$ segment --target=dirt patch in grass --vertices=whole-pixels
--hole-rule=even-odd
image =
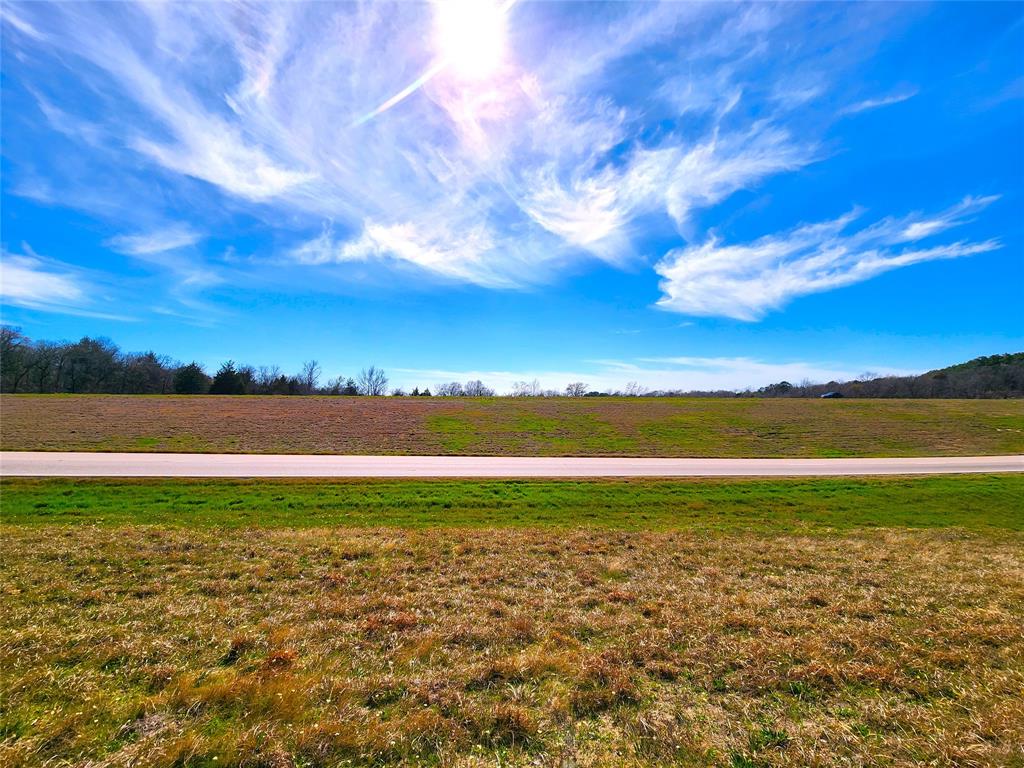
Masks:
[[[217,529],[8,525],[3,528],[0,628],[0,763],[10,767],[59,763],[90,765],[532,765],[1020,765],[1024,712],[1024,563],[1020,535],[981,536],[955,531],[880,531],[820,537],[534,529],[250,529],[242,536]]]
[[[37,396],[5,395],[0,398],[3,421],[0,441],[4,450],[56,450],[388,454],[694,456],[905,456],[1024,453],[1024,400],[871,400],[571,398],[476,399],[311,397]]]

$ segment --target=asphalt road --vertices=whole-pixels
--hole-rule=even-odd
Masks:
[[[765,459],[538,457],[399,456],[212,454],[53,452],[0,452],[0,476],[120,477],[407,477],[411,478],[450,477],[715,477],[889,475],[1024,472],[1024,456],[892,458]]]

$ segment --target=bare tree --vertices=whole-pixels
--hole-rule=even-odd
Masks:
[[[384,371],[371,365],[368,369],[363,369],[360,373],[357,382],[357,387],[359,394],[371,396],[379,396],[387,394],[387,388],[388,380]]]
[[[243,394],[249,394],[247,395],[258,394],[256,381],[257,371],[250,365],[243,365],[238,368],[238,373],[243,385]]]
[[[435,390],[436,396],[447,397],[457,397],[465,395],[462,385],[458,382],[446,382],[438,385]]]
[[[523,381],[518,381],[513,383],[512,396],[517,397],[535,397],[540,395],[541,389],[539,381],[535,379],[529,382]]]
[[[315,392],[322,370],[316,359],[304,362],[300,373],[298,377],[300,381],[305,394],[311,394]]]
[[[583,382],[572,382],[566,386],[565,395],[569,397],[582,397],[587,391],[588,385]]]
[[[281,376],[281,370],[279,366],[261,366],[256,370],[255,377],[256,386],[261,394],[267,394],[272,392],[276,382]]]
[[[4,326],[0,328],[0,376],[2,376],[2,387],[4,392],[17,392],[19,384],[31,372],[31,351],[30,340],[16,328]]]
[[[463,388],[465,395],[471,397],[490,397],[495,395],[494,390],[488,387],[480,380],[467,381]]]
[[[647,388],[634,381],[632,381],[627,383],[623,393],[626,396],[636,397],[645,395],[648,391]]]

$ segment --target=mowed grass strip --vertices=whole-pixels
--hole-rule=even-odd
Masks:
[[[45,765],[132,766],[643,766],[1020,765],[1024,714],[1024,564],[1020,535],[991,536],[951,529],[888,529],[831,535],[619,531],[594,528],[222,528],[20,524],[4,526],[0,587],[0,764],[14,768]]]
[[[717,457],[785,457],[979,455],[1024,453],[1024,400],[849,400],[717,398],[513,398],[215,397],[80,395],[2,395],[0,401],[4,424],[0,442],[4,450],[45,450],[458,455],[537,455]]]
[[[684,529],[786,533],[843,531],[871,527],[954,527],[975,531],[1024,531],[1024,475],[969,475],[961,476],[796,479],[606,480],[571,481],[565,480],[279,480],[49,479],[5,478],[0,483],[3,523],[19,525],[73,524],[253,527],[377,526],[420,527],[593,527],[633,530]]]

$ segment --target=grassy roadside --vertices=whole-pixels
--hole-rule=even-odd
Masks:
[[[880,765],[1024,766],[1024,579],[1024,476],[971,476],[914,478],[657,481],[352,481],[2,480],[0,496],[0,765],[16,768],[45,765],[271,768],[418,766],[600,768]]]
[[[2,522],[19,525],[80,524],[123,525],[309,527],[321,526],[478,527],[596,527],[626,530],[692,529],[714,531],[744,530],[771,533],[838,531],[876,527],[954,527],[976,531],[1024,531],[1024,475],[738,480],[483,480],[155,480],[2,479]]]

